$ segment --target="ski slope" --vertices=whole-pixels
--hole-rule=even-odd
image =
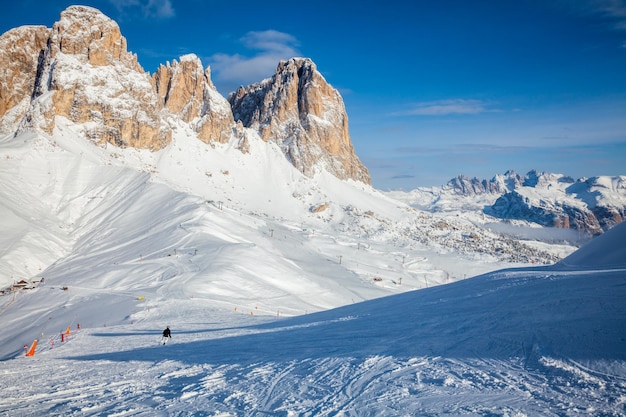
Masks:
[[[0,415],[101,415],[124,416],[185,415],[227,416],[532,415],[624,415],[626,411],[626,227],[621,224],[556,264],[532,267],[502,262],[486,252],[458,253],[438,244],[442,229],[430,225],[439,222],[367,187],[321,175],[307,180],[284,161],[279,150],[252,141],[249,156],[228,147],[202,145],[181,128],[170,148],[158,153],[98,148],[80,138],[60,119],[54,137],[29,134],[0,140],[1,278],[6,286],[22,278],[32,287],[0,296],[0,325],[4,339],[0,347]],[[408,216],[418,218],[433,244],[408,243],[406,222]],[[158,344],[166,324],[173,330],[171,344]],[[23,349],[38,339],[35,356],[25,357]]]
[[[620,256],[608,265],[588,265],[582,270],[565,263],[549,267],[502,270],[455,283],[371,300],[321,312],[284,319],[208,307],[200,300],[166,302],[154,310],[145,308],[132,314],[132,324],[83,328],[64,343],[30,357],[19,357],[2,363],[0,410],[10,415],[350,415],[623,415],[626,395],[625,257],[622,245]],[[159,346],[161,323],[169,323],[174,333],[171,343]],[[614,236],[613,244],[624,242],[626,227],[621,225],[598,239]]]

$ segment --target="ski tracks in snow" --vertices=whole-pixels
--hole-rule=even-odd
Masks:
[[[103,360],[91,361],[79,367],[68,364],[66,360],[42,357],[38,360],[15,360],[3,363],[8,366],[2,371],[0,414],[13,415],[101,415],[147,416],[151,415],[326,416],[435,415],[578,415],[599,412],[609,415],[619,415],[626,397],[626,384],[621,380],[598,379],[573,364],[545,359],[541,368],[529,374],[522,361],[466,360],[432,357],[402,359],[386,356],[376,356],[365,359],[338,357],[320,358],[277,363],[262,362],[246,365],[185,364],[175,360],[163,360],[155,363],[142,361],[115,362]],[[572,385],[571,373],[578,375],[577,386]],[[17,380],[29,380],[28,384],[18,384]]]
[[[116,360],[98,359],[99,353],[93,349],[94,336],[87,330],[65,345],[31,358],[19,358],[3,362],[0,371],[0,415],[163,416],[171,415],[250,416],[337,416],[492,415],[525,416],[623,415],[626,396],[626,380],[592,371],[574,362],[538,355],[532,359],[457,358],[436,356],[403,358],[385,355],[353,356],[344,351],[316,357],[304,357],[282,361],[260,359],[252,362],[198,361],[196,357],[188,361],[176,350],[167,353],[177,345],[157,347],[155,359],[136,357],[132,349]],[[130,341],[111,329],[110,343],[100,346],[101,351],[121,351]],[[133,347],[153,346],[154,333],[136,328],[132,340]],[[94,359],[68,360],[68,356],[91,351]],[[193,337],[180,333],[179,338]]]

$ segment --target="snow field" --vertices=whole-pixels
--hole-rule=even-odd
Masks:
[[[251,141],[251,155],[244,155],[226,145],[212,148],[179,131],[172,146],[160,153],[97,148],[76,136],[60,119],[54,138],[29,135],[0,139],[1,217],[0,280],[8,286],[17,278],[32,280],[45,276],[45,284],[0,297],[0,315],[5,340],[0,346],[0,415],[112,415],[301,416],[460,415],[532,416],[621,415],[626,414],[625,229],[621,225],[557,265],[534,267],[506,262],[483,249],[484,239],[468,239],[471,221],[420,213],[369,188],[323,176],[307,180],[292,169],[276,150]],[[51,349],[47,341],[80,322],[82,329]],[[23,357],[23,346],[36,338],[40,344],[34,357]],[[166,324],[172,328],[172,344],[158,345]],[[447,241],[475,248],[474,252],[457,252]],[[327,210],[315,214],[310,208],[327,202]],[[483,236],[498,242],[497,233]]]

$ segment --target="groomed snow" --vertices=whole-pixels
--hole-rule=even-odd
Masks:
[[[625,415],[626,411],[626,225],[619,225],[557,264],[532,267],[502,262],[487,253],[462,254],[434,245],[409,244],[396,225],[410,216],[426,216],[363,185],[343,182],[321,174],[311,181],[289,167],[279,150],[253,139],[250,154],[242,154],[231,145],[207,146],[179,128],[172,145],[160,153],[93,147],[59,118],[54,138],[30,134],[0,139],[0,181],[0,278],[6,287],[23,278],[33,288],[14,291],[0,297],[0,319],[4,341],[0,347],[0,414],[145,416],[166,415],[247,416],[265,415],[292,416],[466,415],[521,416]],[[165,346],[158,344],[166,324],[172,328],[172,340]],[[25,357],[23,346],[39,339],[35,356]],[[441,229],[427,229],[434,240]],[[328,204],[323,212],[312,211],[321,204]],[[60,336],[70,326],[71,334]]]

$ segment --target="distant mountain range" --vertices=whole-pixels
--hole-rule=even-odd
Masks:
[[[480,210],[485,214],[498,219],[524,221],[547,227],[572,229],[594,236],[602,233],[626,218],[626,176],[604,176],[576,179],[560,174],[538,172],[533,170],[522,176],[512,170],[488,180],[459,176],[449,181],[445,186],[438,188],[420,188],[407,193],[395,192],[387,193],[394,197],[404,201],[415,207],[435,212],[466,210]]]

